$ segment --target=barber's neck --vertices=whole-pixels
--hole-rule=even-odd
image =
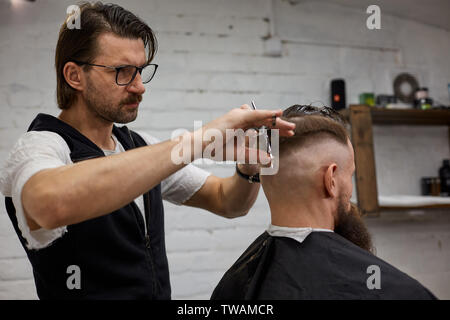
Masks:
[[[60,119],[76,129],[102,149],[112,150],[115,148],[115,144],[111,137],[112,133],[113,123],[105,120],[94,114],[81,102],[77,102],[69,108],[62,111],[58,117]]]
[[[305,227],[334,230],[334,217],[333,213],[335,209],[332,202],[327,200],[311,201],[285,201],[281,199],[277,199],[277,200],[269,202],[269,204],[271,211],[271,223],[276,226],[300,228]]]

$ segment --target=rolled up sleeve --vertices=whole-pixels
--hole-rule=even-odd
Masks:
[[[1,192],[7,197],[11,197],[16,211],[16,215],[18,226],[22,235],[26,240],[28,249],[40,249],[46,247],[66,232],[66,227],[61,227],[50,230],[41,228],[41,229],[31,231],[27,223],[21,199],[22,191],[25,184],[30,178],[41,170],[59,167],[71,163],[70,156],[70,151],[66,143],[60,136],[55,133],[45,131],[41,132],[29,132],[25,134],[19,139],[10,152],[3,166],[0,181]]]

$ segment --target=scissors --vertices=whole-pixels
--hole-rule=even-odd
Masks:
[[[272,151],[270,141],[267,133],[269,129],[265,126],[262,126],[261,129],[263,129],[265,133],[265,136],[267,144],[267,152],[272,160],[273,158]],[[254,101],[252,99],[251,104],[253,110],[257,110],[256,106]],[[258,132],[260,131],[259,127],[258,129],[257,127]],[[276,123],[272,124],[275,125],[275,124]]]

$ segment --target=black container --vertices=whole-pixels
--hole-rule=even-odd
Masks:
[[[448,159],[444,159],[443,161],[443,165],[439,170],[439,174],[441,186],[441,196],[450,196],[450,160]]]
[[[434,178],[430,177],[425,177],[421,178],[421,193],[423,196],[427,196],[431,195],[431,191],[432,179]]]
[[[331,107],[336,110],[340,110],[346,108],[346,96],[345,81],[342,79],[335,79],[331,81]]]

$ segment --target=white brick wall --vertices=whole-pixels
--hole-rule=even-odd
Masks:
[[[347,84],[348,102],[355,103],[360,92],[391,93],[393,77],[401,71],[409,71],[416,75],[422,85],[428,86],[432,97],[448,105],[447,83],[450,78],[450,35],[448,31],[383,15],[382,30],[368,31],[365,27],[365,7],[359,11],[326,3],[309,1],[293,6],[287,1],[275,0],[275,15],[270,14],[270,0],[162,0],[140,1],[116,1],[145,19],[157,32],[160,47],[155,60],[160,66],[157,75],[148,88],[141,106],[139,118],[132,126],[166,140],[175,128],[192,129],[194,120],[209,121],[235,107],[254,99],[261,107],[282,108],[298,103],[328,104],[329,80],[335,77],[345,77]],[[0,0],[0,161],[4,160],[13,144],[38,112],[58,114],[55,100],[54,49],[60,24],[64,18],[66,8],[75,1],[41,0],[23,5],[21,10],[12,8],[9,0]],[[167,245],[174,298],[204,299],[209,297],[215,285],[226,270],[249,244],[269,223],[268,207],[261,192],[255,206],[246,217],[234,220],[222,219],[205,211],[166,204],[166,223]],[[441,298],[450,298],[449,239],[450,222],[446,211],[433,211],[416,218],[404,213],[382,215],[380,219],[367,221],[375,237],[379,256],[420,280]],[[418,195],[420,176],[436,175],[442,159],[449,156],[447,127],[374,127],[378,183],[380,194],[402,193]],[[4,209],[0,208],[0,299],[36,299],[31,269]],[[272,22],[282,41],[282,57],[264,56],[264,37],[268,35]],[[232,174],[233,166],[207,166],[215,175],[226,176]]]

